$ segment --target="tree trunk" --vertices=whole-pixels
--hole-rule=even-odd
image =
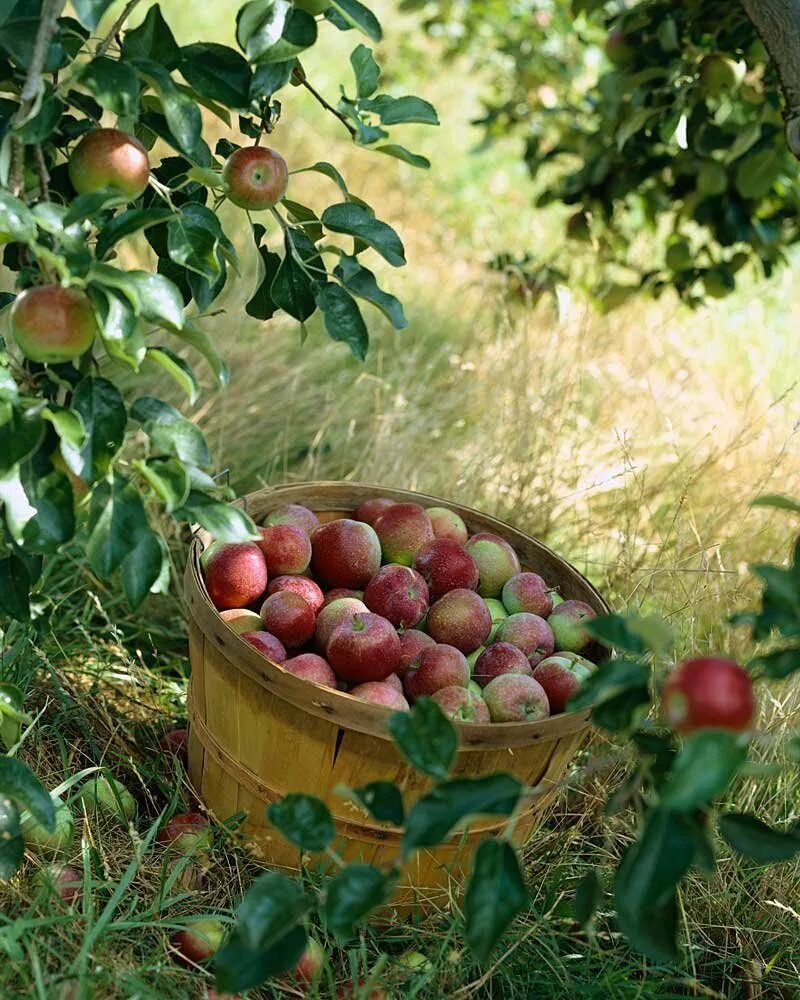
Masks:
[[[742,0],[742,5],[756,29],[778,70],[786,105],[784,112],[787,142],[792,153],[800,160],[800,0]]]

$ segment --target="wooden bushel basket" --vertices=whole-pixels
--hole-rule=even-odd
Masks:
[[[225,625],[209,599],[200,568],[200,555],[209,538],[201,533],[193,542],[185,576],[185,594],[188,606],[191,677],[188,700],[189,734],[189,776],[200,798],[219,821],[244,811],[245,844],[254,857],[273,867],[298,869],[300,854],[266,820],[265,807],[290,792],[314,794],[326,802],[335,818],[338,838],[334,849],[346,860],[383,865],[399,857],[400,830],[374,820],[350,800],[336,793],[337,786],[359,787],[376,780],[394,780],[401,788],[408,808],[432,783],[407,765],[386,731],[390,710],[295,677],[268,660]],[[504,771],[543,790],[518,817],[512,838],[517,845],[524,844],[538,825],[588,728],[587,710],[531,723],[458,724],[460,744],[451,777],[473,777]],[[291,501],[313,508],[322,522],[347,515],[363,500],[381,495],[426,506],[446,506],[459,513],[470,531],[489,530],[507,539],[516,548],[524,568],[539,572],[567,598],[585,601],[601,614],[609,611],[604,599],[580,573],[542,544],[492,517],[450,501],[405,490],[350,483],[320,482],[282,486],[251,493],[242,503],[258,524],[270,511]],[[404,870],[394,901],[398,907],[447,905],[453,878],[457,884],[479,841],[503,828],[497,817],[478,818],[440,847],[418,851]]]

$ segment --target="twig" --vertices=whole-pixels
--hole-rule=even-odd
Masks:
[[[141,0],[129,0],[120,15],[114,23],[105,38],[99,44],[95,52],[95,58],[103,56],[108,49],[111,43],[115,38],[129,16]]]
[[[41,200],[45,201],[49,200],[49,185],[50,177],[42,150],[41,145],[37,143],[33,147],[35,164],[39,183]]]
[[[347,119],[345,115],[327,101],[307,80],[304,73],[299,73],[295,70],[293,74],[295,81],[301,83],[315,98],[323,107],[341,121],[350,134],[352,138],[356,137],[356,129]]]
[[[20,95],[20,105],[12,120],[12,125],[22,124],[26,121],[38,95],[42,72],[44,67],[51,39],[58,27],[58,20],[67,0],[43,0],[42,12],[27,76]]]
[[[11,153],[9,169],[9,188],[12,194],[16,197],[20,197],[22,193],[24,172],[24,144],[17,138],[12,136],[11,141]]]

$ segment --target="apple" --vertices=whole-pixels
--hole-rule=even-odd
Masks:
[[[268,596],[280,591],[291,591],[299,595],[309,605],[316,617],[324,602],[324,595],[318,584],[306,576],[294,575],[281,575],[270,581],[266,591]]]
[[[474,591],[465,589],[456,589],[447,593],[432,605],[428,615],[427,624],[428,633],[438,642],[454,646],[467,654],[486,642],[492,626],[491,615],[485,603]]]
[[[375,522],[382,513],[395,504],[395,501],[384,497],[372,498],[362,502],[356,509],[353,515],[354,519],[358,521],[364,522],[374,527]]]
[[[240,608],[233,608],[220,611],[220,617],[236,634],[240,635],[245,632],[259,630],[262,626],[261,616],[256,612],[250,609]]]
[[[100,128],[85,134],[80,140],[68,159],[68,170],[70,181],[78,194],[85,195],[107,189],[130,200],[136,199],[143,193],[149,182],[150,165],[146,148],[133,136],[115,128]]]
[[[321,656],[314,653],[302,653],[283,662],[283,668],[296,676],[333,689],[337,688],[337,678],[329,663]]]
[[[359,600],[363,603],[364,594],[364,590],[359,590],[347,588],[333,588],[325,592],[322,608],[333,602],[341,598],[351,598]]]
[[[724,729],[740,732],[750,729],[757,711],[751,678],[747,672],[732,659],[718,656],[705,656],[685,660],[668,677],[662,693],[662,703],[667,722],[678,732],[687,733],[706,728]]]
[[[156,838],[158,843],[181,855],[188,856],[201,852],[205,853],[212,846],[212,829],[208,818],[202,814],[194,812],[173,815],[160,829]]]
[[[48,855],[59,855],[68,853],[72,845],[75,825],[73,815],[68,805],[56,796],[52,796],[55,813],[55,825],[53,830],[49,831],[41,824],[29,815],[22,821],[21,830],[26,847],[35,852]]]
[[[514,644],[502,641],[498,641],[486,648],[476,661],[473,672],[474,680],[484,688],[492,680],[497,676],[510,673],[532,676],[532,667],[525,653]]]
[[[553,633],[555,644],[554,649],[561,651],[582,652],[591,642],[591,635],[583,628],[582,623],[596,618],[597,614],[591,606],[584,602],[576,600],[567,600],[560,603],[548,617],[547,621]]]
[[[360,589],[364,587],[377,572],[381,563],[381,545],[375,530],[366,523],[344,518],[320,525],[312,534],[312,567],[316,576],[328,586]]]
[[[717,97],[724,91],[733,89],[740,80],[741,72],[737,63],[719,53],[713,53],[704,57],[700,63],[699,72],[700,87],[704,96]]]
[[[355,983],[351,982],[341,984],[337,987],[336,1000],[391,1000],[390,996],[384,988],[379,985],[371,987],[367,993],[367,981],[361,980]]]
[[[314,984],[320,980],[325,963],[325,953],[320,944],[314,938],[308,938],[305,950],[300,957],[293,973],[295,979],[303,983]]]
[[[98,333],[98,329],[93,306],[87,295],[78,289],[51,284],[28,288],[17,296],[11,309],[10,324],[15,341],[26,358],[39,363],[54,364],[72,361],[89,351]]]
[[[315,632],[316,620],[313,610],[298,593],[288,590],[281,590],[267,597],[262,606],[260,613],[265,629],[280,640],[286,648],[300,647],[311,639]]]
[[[409,711],[409,706],[408,702],[402,693],[398,691],[395,685],[391,683],[371,681],[360,684],[352,688],[349,693],[354,697],[364,701],[390,708],[397,711]]]
[[[396,564],[389,564],[381,567],[367,585],[364,592],[364,602],[370,610],[390,621],[397,628],[412,628],[423,619],[428,610],[429,600],[428,586],[420,573],[410,567]]]
[[[288,170],[286,162],[282,156],[268,147],[253,146],[235,150],[228,158],[223,168],[222,179],[228,199],[235,205],[249,211],[262,211],[272,208],[284,197],[288,184]]]
[[[481,696],[476,694],[469,688],[457,686],[443,687],[433,693],[431,697],[439,706],[446,717],[451,720],[472,723],[487,723],[491,721],[488,707]]]
[[[404,692],[403,682],[399,674],[395,672],[391,674],[383,681],[379,683],[387,684],[395,688],[399,693],[403,694]]]
[[[261,597],[267,587],[268,579],[267,565],[261,549],[254,543],[228,543],[214,542],[202,553],[201,562],[210,599],[218,609],[238,609],[253,603]]]
[[[625,66],[630,64],[633,60],[635,54],[635,50],[623,29],[615,28],[608,32],[604,46],[605,53],[610,62],[617,66]]]
[[[404,686],[409,699],[413,701],[420,697],[429,696],[441,688],[452,686],[466,687],[470,679],[470,671],[466,658],[462,652],[453,646],[445,644],[439,644],[422,650],[417,668],[407,672],[404,678]]]
[[[492,722],[528,722],[546,718],[550,715],[549,703],[544,688],[532,677],[519,674],[503,674],[494,678],[484,689],[484,699],[488,707]]]
[[[81,788],[78,798],[88,813],[100,812],[116,819],[124,823],[132,821],[135,817],[137,808],[135,799],[122,782],[112,777],[99,777],[88,781]]]
[[[478,593],[484,597],[498,598],[507,580],[521,571],[519,559],[511,545],[499,536],[489,532],[480,532],[472,536],[467,542],[465,547],[477,564],[479,575]]]
[[[36,882],[39,887],[44,888],[51,894],[57,895],[63,902],[71,903],[80,899],[83,891],[83,873],[75,867],[68,865],[48,865],[37,873]]]
[[[376,520],[374,529],[380,542],[383,560],[390,563],[412,566],[416,556],[422,547],[434,538],[433,530],[430,518],[424,508],[415,503],[397,503],[386,509]]]
[[[487,639],[489,643],[493,642],[501,624],[509,617],[509,613],[503,603],[503,602],[494,598],[486,598],[484,600],[490,614],[492,622],[491,630]]]
[[[414,561],[414,567],[427,582],[432,600],[437,600],[450,590],[459,589],[476,590],[478,585],[478,568],[474,560],[461,543],[449,538],[436,538],[422,546]]]
[[[577,692],[581,684],[595,669],[595,665],[582,657],[568,652],[559,652],[540,661],[533,671],[533,676],[542,686],[547,694],[552,715],[563,712],[569,699]]]
[[[207,918],[195,921],[185,929],[174,934],[170,942],[175,954],[176,959],[186,964],[195,964],[207,961],[218,951],[226,932],[225,926],[219,919]]]
[[[497,642],[510,643],[521,649],[533,667],[544,658],[552,654],[556,647],[553,631],[547,621],[538,615],[525,612],[511,615],[499,625],[496,636]]]
[[[450,539],[462,545],[468,540],[468,532],[462,517],[445,507],[431,507],[426,509],[431,521],[435,538]]]
[[[409,950],[396,957],[395,964],[410,971],[427,971],[433,968],[432,962],[423,954],[416,950]]]
[[[169,731],[162,735],[158,742],[159,748],[164,755],[178,758],[182,763],[185,769],[188,764],[188,752],[187,748],[188,740],[188,730],[184,728]]]
[[[298,527],[305,531],[309,536],[319,524],[319,520],[316,514],[308,508],[299,504],[289,503],[270,512],[263,522],[265,526],[288,524]]]
[[[360,599],[344,597],[338,599],[323,607],[317,617],[315,631],[315,639],[318,646],[324,652],[327,648],[328,642],[332,634],[338,626],[352,619],[355,614],[369,611],[366,605]]]
[[[308,568],[311,558],[311,541],[306,531],[298,526],[289,524],[263,526],[258,530],[262,538],[257,543],[265,558],[269,577],[301,574]]]
[[[401,678],[410,669],[417,667],[420,655],[425,648],[434,646],[436,644],[434,639],[426,633],[415,629],[410,629],[399,634],[401,653],[397,671]]]
[[[531,572],[521,572],[511,577],[504,585],[502,591],[502,602],[507,611],[511,614],[526,612],[538,615],[543,618],[547,618],[553,610],[553,599],[550,588],[544,579],[538,574]]]
[[[394,628],[385,618],[369,612],[355,614],[334,629],[327,643],[327,657],[338,677],[351,682],[381,681],[396,671],[400,656],[400,640]]]
[[[275,635],[262,629],[241,634],[241,638],[267,658],[281,665],[287,658],[287,652],[285,646]]]

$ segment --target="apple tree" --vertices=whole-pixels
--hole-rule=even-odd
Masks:
[[[584,285],[601,308],[610,309],[639,294],[657,297],[670,288],[691,306],[732,293],[741,271],[769,277],[799,239],[796,156],[800,155],[800,5],[794,0],[690,0],[678,4],[665,0],[640,0],[624,4],[602,0],[526,0],[510,5],[487,0],[404,0],[404,7],[423,11],[428,27],[452,53],[467,53],[489,77],[480,123],[487,143],[509,134],[519,138],[525,163],[536,185],[535,205],[566,205],[565,240],[534,252],[532,235],[498,256],[493,264],[535,294],[566,278]],[[575,253],[581,242],[590,253]]]

